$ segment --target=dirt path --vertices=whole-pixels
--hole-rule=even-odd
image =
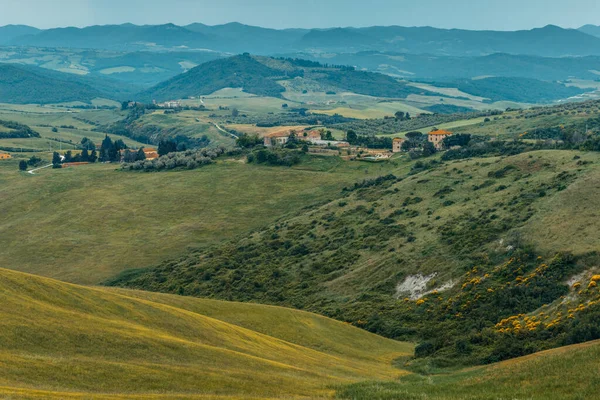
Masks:
[[[239,137],[227,131],[221,127],[216,123],[212,123],[215,127],[215,128],[221,132],[234,138],[234,139],[238,139]]]
[[[27,171],[30,174],[35,175],[35,172],[40,170],[48,168],[53,166],[53,164],[50,164],[48,165],[34,169]]]

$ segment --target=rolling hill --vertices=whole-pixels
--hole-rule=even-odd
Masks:
[[[389,337],[419,340],[416,365],[430,362],[438,366],[494,362],[548,348],[595,339],[600,334],[591,321],[599,314],[600,293],[591,282],[598,259],[594,242],[586,234],[587,229],[575,229],[596,214],[597,203],[590,196],[599,183],[598,154],[563,151],[527,152],[511,156],[512,148],[502,157],[448,159],[417,163],[407,172],[407,164],[388,170],[389,174],[348,187],[329,203],[309,209],[233,241],[150,268],[133,271],[109,281],[111,285],[196,296],[276,304],[319,312]],[[579,293],[565,282],[571,279],[590,290]],[[522,328],[530,334],[517,335]],[[512,321],[516,330],[506,328]]]
[[[334,392],[331,386],[369,379],[390,380],[406,373],[391,366],[394,359],[412,353],[412,345],[381,338],[345,324],[312,314],[274,307],[199,300],[129,291],[119,291],[76,286],[49,279],[0,269],[0,364],[2,368],[0,379],[0,398],[140,398],[195,398],[202,399],[328,397]]]
[[[412,375],[400,378],[399,381],[386,383],[376,382],[353,384],[338,391],[338,398],[357,400],[390,400],[395,399],[416,400],[424,398],[435,400],[451,400],[474,399],[482,400],[507,399],[557,400],[594,399],[598,390],[598,383],[596,378],[600,372],[597,361],[600,356],[600,342],[596,341],[583,344],[570,346],[504,362],[489,367],[466,370],[437,376],[422,376]]]
[[[192,96],[207,95],[225,88],[242,88],[249,93],[267,96],[278,97],[285,89],[276,82],[275,78],[285,76],[284,72],[273,69],[265,65],[248,55],[242,55],[205,63],[141,93],[140,98],[162,101],[173,99],[180,99]]]
[[[425,376],[392,367],[392,360],[406,358],[413,352],[413,345],[381,338],[345,324],[309,313],[277,307],[197,299],[135,291],[83,287],[21,273],[0,269],[0,362],[3,368],[0,384],[0,397],[31,399],[217,399],[339,398],[362,400],[414,399],[451,400],[470,398],[593,399],[597,390],[599,343],[593,342],[540,353],[490,366]]]
[[[77,101],[88,102],[96,98],[103,98],[115,100],[125,99],[138,89],[134,86],[128,85],[102,78],[81,77],[76,75],[62,73],[36,67],[0,63],[0,102],[6,103],[25,104],[32,103],[39,104],[60,103]]]
[[[338,90],[373,96],[402,98],[421,91],[387,75],[362,71],[356,71],[352,68],[323,65],[309,61],[290,59],[277,59],[266,57],[260,57],[245,54],[225,59],[221,59],[205,63],[143,92],[139,95],[139,99],[161,101],[185,98],[192,96],[208,95],[225,88],[242,88],[245,92],[261,96],[280,97],[287,90],[279,81],[292,79],[310,82],[326,90]]]
[[[18,160],[0,162],[0,214],[7,216],[0,223],[0,264],[26,272],[82,284],[98,284],[128,268],[141,268],[185,254],[188,249],[207,246],[260,227],[270,221],[313,203],[323,201],[354,181],[382,173],[383,166],[347,165],[336,159],[317,159],[314,163],[281,170],[232,162],[219,163],[199,170],[145,174],[115,172],[116,166],[98,164],[79,169],[45,170],[34,176],[22,176],[17,173]],[[56,116],[35,116],[41,121],[49,121],[53,124],[74,123],[57,113]],[[92,132],[94,140],[99,144],[105,134]],[[83,123],[79,138],[91,134],[83,130],[90,128]],[[71,256],[62,257],[67,248]],[[29,229],[34,223],[36,230]],[[94,118],[83,114],[86,119]]]

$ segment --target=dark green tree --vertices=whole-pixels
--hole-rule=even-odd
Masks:
[[[469,134],[456,134],[454,135],[445,137],[443,140],[443,144],[444,148],[448,149],[453,147],[456,146],[467,146],[469,143],[471,139],[471,135]]]
[[[95,143],[88,138],[86,137],[84,137],[81,141],[81,148],[83,149],[87,149],[88,151],[95,148]]]
[[[424,140],[424,136],[421,132],[417,131],[411,131],[413,132],[409,132],[404,136],[409,140],[416,141],[420,141]]]
[[[28,167],[27,161],[23,160],[22,159],[19,163],[19,170],[22,171],[26,171]]]
[[[239,147],[244,148],[252,148],[258,145],[263,144],[263,139],[262,139],[257,135],[256,134],[252,135],[246,134],[244,133],[239,136],[236,142]]]
[[[428,157],[436,153],[436,149],[434,145],[431,142],[427,141],[423,143],[423,150],[422,154],[424,157]]]
[[[136,157],[135,161],[144,161],[146,158],[145,152],[143,147],[139,149],[136,155]]]
[[[107,134],[102,142],[100,150],[100,154],[99,158],[101,162],[107,162],[111,161],[111,156],[113,156],[114,150],[114,145],[112,140]]]
[[[351,130],[350,130],[347,132],[346,139],[350,144],[356,144],[357,142],[358,136],[355,131]]]
[[[163,156],[177,151],[177,144],[175,141],[169,140],[160,140],[158,148],[158,152],[159,156]]]
[[[54,152],[53,155],[52,162],[53,168],[62,168],[62,160],[60,155],[58,152]]]

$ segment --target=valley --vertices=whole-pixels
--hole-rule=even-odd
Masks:
[[[590,24],[574,30],[553,25],[530,29],[478,30],[391,26],[271,29],[239,23],[216,24],[190,23],[77,25],[42,29],[20,24],[0,27],[0,399],[167,399],[584,400],[597,398],[600,342],[600,255],[597,243],[600,177],[600,28]],[[293,10],[298,22],[305,11]]]

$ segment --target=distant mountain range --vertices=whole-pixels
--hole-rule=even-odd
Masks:
[[[600,26],[592,25],[585,25],[578,29],[580,30],[580,31],[595,37],[600,37]]]
[[[4,45],[9,43],[19,37],[38,34],[36,33],[42,32],[38,29],[33,27],[22,25],[9,25],[0,27],[0,45]]]
[[[34,28],[23,26],[8,26],[0,28],[0,45],[81,48],[118,50],[123,51],[185,49],[189,50],[208,49],[216,51],[235,53],[247,52],[266,55],[295,52],[304,52],[316,54],[327,52],[349,52],[370,51],[451,56],[481,56],[499,53],[553,57],[600,55],[600,27],[586,26],[578,30],[566,29],[551,25],[541,28],[511,32],[497,31],[473,31],[457,29],[441,29],[429,27],[402,27],[398,26],[361,28],[301,29],[278,30],[249,26],[237,23],[213,26],[196,23],[186,26],[179,26],[172,24],[138,26],[134,24],[94,26],[83,28],[59,28],[40,31]]]

